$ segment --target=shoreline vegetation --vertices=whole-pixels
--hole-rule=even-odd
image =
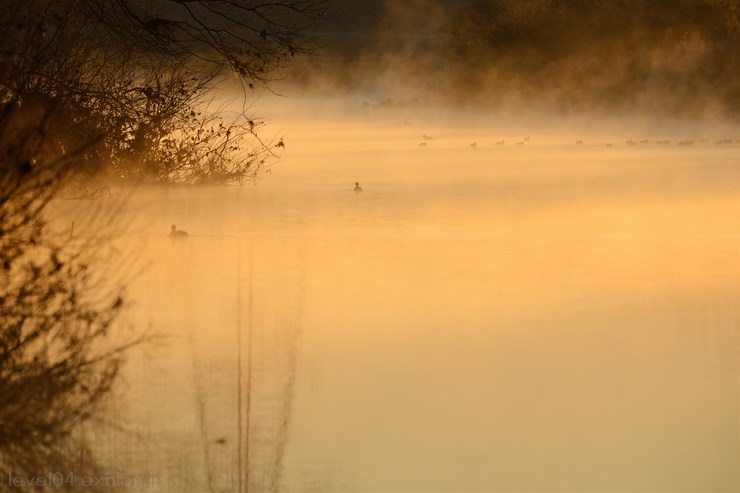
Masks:
[[[113,196],[106,175],[124,183],[149,182],[164,184],[236,183],[254,177],[269,166],[285,145],[261,138],[262,122],[250,116],[246,101],[239,112],[228,111],[210,94],[223,82],[236,77],[245,98],[257,87],[265,88],[295,57],[308,54],[312,48],[312,32],[325,10],[324,0],[291,0],[283,2],[149,2],[85,0],[70,3],[51,0],[13,0],[0,6],[0,281],[0,477],[32,478],[44,471],[66,471],[81,477],[94,477],[101,471],[76,429],[100,416],[130,348],[151,340],[146,334],[125,339],[116,322],[127,305],[124,288],[102,276],[120,267],[121,259],[104,255],[106,236],[71,230],[66,234],[54,231],[47,218],[53,200],[59,197],[99,199]],[[116,223],[115,213],[98,213],[93,222],[101,226]],[[76,490],[79,485],[64,482],[59,489]],[[17,488],[21,491],[39,486],[28,483]],[[80,485],[95,490],[95,484]]]

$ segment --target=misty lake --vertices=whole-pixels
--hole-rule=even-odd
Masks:
[[[737,491],[738,482],[739,179],[739,147],[698,144],[685,148],[651,144],[628,147],[626,131],[611,138],[552,133],[526,134],[519,130],[424,127],[419,122],[310,124],[289,126],[284,159],[256,183],[235,187],[171,188],[142,187],[109,200],[104,207],[120,208],[115,245],[134,266],[127,270],[129,306],[122,324],[167,336],[131,352],[120,387],[105,413],[108,422],[85,428],[109,474],[129,475],[162,492],[303,491],[321,492],[532,491]],[[66,201],[61,214],[82,233],[95,223],[78,216],[79,201]],[[191,234],[187,240],[174,242],[167,237],[171,223]],[[365,189],[353,193],[355,180]]]

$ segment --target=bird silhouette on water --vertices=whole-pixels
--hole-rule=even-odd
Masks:
[[[354,188],[352,189],[356,192],[359,192],[363,190],[360,185],[359,182],[355,182]]]
[[[190,236],[189,235],[186,231],[180,230],[178,230],[174,224],[171,226],[170,237],[170,238],[175,239],[186,239]]]

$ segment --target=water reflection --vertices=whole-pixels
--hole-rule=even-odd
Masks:
[[[480,145],[463,158],[457,150],[398,150],[373,155],[374,168],[341,149],[318,158],[305,148],[305,167],[279,169],[257,187],[185,190],[139,189],[125,207],[140,233],[129,241],[146,245],[140,262],[151,265],[129,288],[137,304],[128,322],[162,329],[173,336],[164,347],[151,347],[131,358],[122,395],[106,414],[117,427],[97,428],[99,453],[130,474],[161,478],[161,491],[729,491],[738,487],[738,169],[734,151],[683,154],[651,150],[615,156],[605,150],[546,149],[520,156]],[[187,241],[172,243],[166,234],[172,221],[190,233]],[[362,175],[363,193],[352,193],[353,177]]]

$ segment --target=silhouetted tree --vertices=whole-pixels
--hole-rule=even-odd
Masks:
[[[62,189],[81,177],[103,173],[121,178],[146,178],[164,182],[229,182],[253,175],[273,149],[283,145],[261,141],[255,132],[260,125],[243,113],[230,118],[208,97],[208,90],[229,73],[236,73],[245,85],[266,84],[270,75],[292,57],[306,51],[311,26],[322,14],[321,0],[294,0],[277,2],[162,0],[143,2],[128,0],[59,2],[54,0],[12,0],[0,3],[0,477],[10,474],[34,476],[54,469],[72,471],[68,451],[76,445],[71,432],[94,414],[113,385],[125,350],[139,339],[116,346],[108,336],[124,303],[121,291],[95,275],[95,257],[89,243],[52,231],[47,223],[46,211]]]
[[[235,181],[255,174],[266,157],[276,151],[277,144],[257,138],[258,123],[245,113],[226,118],[220,106],[210,104],[209,90],[232,73],[242,81],[244,89],[268,83],[293,57],[308,51],[312,27],[323,16],[323,0],[249,1],[218,2],[186,0],[155,0],[147,3],[129,0],[61,2],[49,0],[13,0],[0,7],[0,106],[51,105],[66,124],[53,130],[56,139],[66,140],[65,147],[74,146],[75,140],[99,139],[80,169],[87,173],[105,172],[117,178],[151,179],[156,181],[213,182]],[[186,139],[188,146],[173,144]]]
[[[89,246],[50,232],[44,218],[45,210],[71,173],[70,161],[84,160],[85,152],[97,143],[94,139],[76,148],[64,149],[48,135],[56,120],[53,110],[23,106],[24,110],[6,108],[0,115],[0,474],[33,477],[51,470],[78,471],[68,463],[72,429],[92,416],[109,390],[121,365],[123,353],[128,346],[115,346],[106,338],[124,301],[118,289],[105,287],[92,272]],[[72,489],[72,485],[63,483],[62,487]]]

